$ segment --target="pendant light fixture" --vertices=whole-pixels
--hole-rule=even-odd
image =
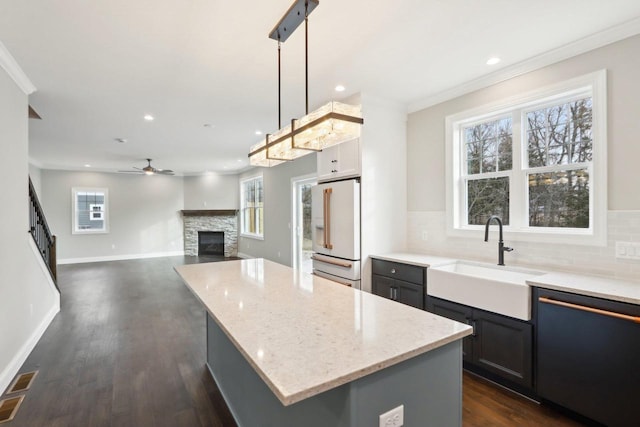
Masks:
[[[319,4],[318,0],[296,0],[271,32],[269,38],[276,40],[278,44],[278,124],[279,130],[272,134],[267,134],[261,142],[251,147],[249,157],[251,165],[269,167],[301,157],[315,151],[320,151],[324,149],[359,137],[362,123],[361,107],[335,102],[330,102],[309,114],[308,55],[308,16]],[[282,128],[281,119],[281,74],[280,59],[281,45],[298,27],[304,20],[305,26],[305,86],[306,104],[305,115],[299,119],[292,119],[290,124]]]

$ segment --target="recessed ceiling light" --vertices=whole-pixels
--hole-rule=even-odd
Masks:
[[[152,115],[148,114],[147,113],[144,117],[145,120],[148,121],[153,121],[154,119],[154,117]]]
[[[345,87],[342,85],[338,85],[335,87],[335,91],[340,92],[341,92],[345,91]]]
[[[127,139],[123,138],[115,138],[114,140],[119,143],[126,143],[127,141]]]
[[[242,162],[244,160],[240,159],[237,159],[238,162]]]
[[[492,57],[488,59],[486,63],[488,65],[493,65],[497,64],[502,60],[498,57]]]
[[[255,133],[257,135],[262,135],[262,131],[260,130],[256,130]]]
[[[88,168],[92,166],[90,164],[86,164],[85,163],[84,167]]]

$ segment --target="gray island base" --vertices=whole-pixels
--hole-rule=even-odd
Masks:
[[[435,349],[288,406],[282,404],[212,318],[207,313],[207,365],[223,395],[238,425],[242,427],[292,426],[317,427],[370,427],[379,425],[379,415],[400,405],[404,405],[404,427],[430,426],[437,427],[460,426],[462,421],[462,363],[461,340],[457,340]]]
[[[462,385],[462,339],[473,332],[470,326],[352,288],[263,259],[242,260],[177,266],[176,271],[206,309],[207,339],[206,363],[238,425],[242,427],[375,427],[380,425],[379,416],[403,405],[405,427],[453,427],[461,425]]]

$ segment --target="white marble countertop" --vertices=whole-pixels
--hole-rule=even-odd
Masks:
[[[535,286],[583,295],[636,304],[640,304],[640,282],[625,281],[617,279],[610,279],[604,277],[547,271],[544,275],[538,276],[526,282],[529,286]],[[424,267],[433,267],[453,262],[459,259],[442,257],[426,254],[404,252],[379,255],[371,255],[371,258],[399,262]],[[536,268],[536,270],[544,271],[545,269]]]
[[[469,326],[371,294],[350,288],[325,279],[296,271],[288,267],[262,259],[243,260],[179,266],[176,270],[185,283],[200,300],[214,319],[283,404],[289,405],[452,342],[472,333]]]
[[[409,264],[422,267],[433,267],[454,262],[456,261],[456,259],[416,253],[404,252],[399,252],[395,253],[391,253],[380,255],[371,255],[371,258],[389,261]]]
[[[580,275],[568,273],[551,272],[527,281],[530,286],[534,286],[577,294],[636,304],[640,304],[640,283],[593,276]]]

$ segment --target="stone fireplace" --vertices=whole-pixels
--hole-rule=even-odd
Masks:
[[[226,257],[233,257],[237,256],[238,248],[238,219],[236,210],[182,210],[184,230],[184,249],[185,255],[197,256],[198,255],[214,255],[210,252],[215,252]],[[199,249],[204,247],[205,253],[199,253]]]

